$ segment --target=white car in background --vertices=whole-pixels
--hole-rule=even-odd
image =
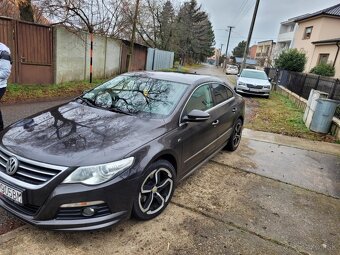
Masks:
[[[227,65],[226,69],[226,73],[227,75],[230,74],[237,75],[239,72],[239,70],[237,66],[235,65]]]
[[[271,85],[270,80],[267,76],[265,72],[263,71],[251,69],[243,69],[237,80],[237,83],[235,87],[235,91],[239,93],[251,94],[256,95],[260,95],[265,97],[268,98],[270,94],[271,89]]]

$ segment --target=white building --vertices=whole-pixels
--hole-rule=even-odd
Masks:
[[[276,49],[274,58],[276,58],[279,56],[281,52],[287,49],[295,47],[294,46],[294,36],[298,26],[295,22],[296,17],[294,18],[288,19],[287,21],[281,22],[280,28],[277,40]]]

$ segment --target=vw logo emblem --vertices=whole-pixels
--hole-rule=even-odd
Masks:
[[[10,157],[6,165],[6,173],[9,175],[14,175],[16,172],[18,168],[19,163],[16,157]]]

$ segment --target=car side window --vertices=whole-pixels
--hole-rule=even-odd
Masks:
[[[225,86],[221,84],[213,84],[212,87],[213,94],[216,102],[215,101],[216,105],[233,97],[233,93],[230,89]]]
[[[195,109],[204,111],[209,109],[214,106],[210,88],[209,84],[198,87],[195,91],[191,96],[186,106],[184,111],[184,115],[188,114],[191,111]]]

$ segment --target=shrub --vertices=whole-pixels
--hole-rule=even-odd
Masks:
[[[334,76],[335,74],[335,68],[330,64],[325,63],[321,63],[316,66],[312,68],[310,72],[318,75],[325,76]]]
[[[304,69],[307,59],[305,53],[301,52],[300,52],[296,49],[288,49],[290,50],[285,51],[280,54],[278,58],[275,62],[276,66],[277,67],[281,69],[290,70],[288,71],[302,72]]]

